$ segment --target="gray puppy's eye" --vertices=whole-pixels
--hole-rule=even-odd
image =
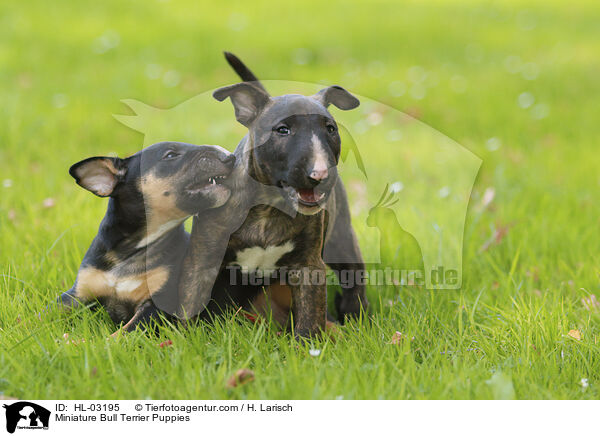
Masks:
[[[163,157],[163,160],[166,160],[173,159],[179,156],[179,155],[177,152],[170,150],[171,151],[167,151]]]
[[[336,131],[336,127],[332,124],[328,124],[326,127],[327,131],[330,133],[334,133]]]
[[[274,130],[279,134],[285,136],[290,134],[291,132],[291,131],[289,127],[284,125],[283,125],[276,127]]]

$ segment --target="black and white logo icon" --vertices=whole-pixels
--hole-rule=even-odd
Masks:
[[[14,433],[16,429],[48,429],[51,412],[43,407],[31,402],[21,401],[8,405],[4,405],[6,416],[6,429],[10,434]]]

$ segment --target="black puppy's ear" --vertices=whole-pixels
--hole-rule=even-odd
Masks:
[[[327,107],[331,104],[342,110],[350,110],[358,107],[360,103],[359,100],[343,88],[337,85],[333,85],[322,90],[313,96],[313,98],[320,102],[323,106]]]
[[[234,105],[236,120],[248,128],[256,118],[270,101],[270,96],[265,90],[252,83],[244,82],[221,88],[213,92],[213,97],[219,101],[222,101],[229,97]]]
[[[77,163],[70,167],[69,173],[76,181],[79,185],[100,197],[106,197],[112,195],[117,184],[122,180],[125,175],[127,170],[126,161],[122,159],[113,157],[92,157]]]

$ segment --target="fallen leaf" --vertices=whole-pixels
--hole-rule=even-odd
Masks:
[[[16,398],[12,397],[8,397],[0,394],[0,400],[4,401],[8,401],[19,400]]]
[[[173,343],[172,340],[166,340],[168,341],[161,342],[159,345],[160,349],[161,348],[172,346]]]
[[[14,221],[16,218],[16,213],[14,209],[10,209],[8,212],[8,218],[10,221]]]
[[[580,340],[582,339],[582,336],[579,330],[570,330],[567,335],[579,341]]]
[[[95,377],[97,373],[97,367],[93,367],[90,372],[90,377]]]
[[[234,388],[243,385],[252,381],[254,381],[255,377],[254,373],[252,370],[245,368],[236,371],[235,374],[230,377],[225,385],[229,388]]]
[[[402,332],[396,331],[393,335],[389,343],[389,344],[394,345],[398,345],[402,342],[403,338]]]

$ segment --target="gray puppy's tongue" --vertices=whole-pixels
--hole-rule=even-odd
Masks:
[[[325,194],[321,193],[315,189],[298,189],[297,191],[301,200],[308,203],[315,203],[322,199],[324,195]]]

